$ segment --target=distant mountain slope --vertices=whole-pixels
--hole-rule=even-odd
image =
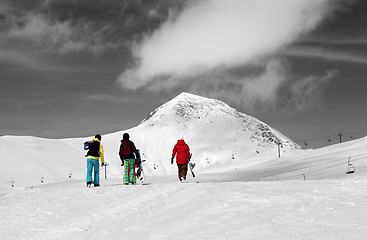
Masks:
[[[218,100],[206,98],[187,93],[181,93],[180,95],[153,111],[142,123],[142,125],[157,126],[173,126],[184,134],[187,131],[209,125],[209,127],[215,127],[216,132],[223,132],[222,136],[237,134],[233,138],[236,136],[240,136],[240,132],[246,132],[250,139],[251,140],[256,140],[259,147],[264,147],[275,144],[281,143],[283,147],[288,149],[293,148],[299,148],[301,147],[285,136],[269,126],[253,117],[237,111],[226,104]],[[228,126],[231,128],[226,128]]]
[[[136,145],[141,151],[143,159],[148,160],[145,164],[145,171],[147,175],[158,175],[175,174],[177,167],[171,166],[170,161],[173,147],[179,138],[183,137],[190,147],[193,157],[193,161],[197,164],[196,171],[201,172],[208,172],[219,171],[257,164],[278,157],[278,143],[282,145],[281,154],[285,155],[300,149],[298,145],[285,136],[266,124],[250,116],[239,112],[220,101],[202,97],[187,93],[182,93],[170,101],[164,104],[155,110],[139,125],[131,129],[102,136],[102,141],[105,151],[105,159],[109,164],[107,173],[111,177],[117,177],[122,175],[123,169],[118,154],[120,140],[124,132],[128,132]],[[82,148],[83,142],[91,138],[85,138],[63,139],[55,140],[30,137],[5,136],[0,138],[0,150],[4,157],[0,167],[0,184],[9,186],[13,181],[24,184],[33,184],[32,182],[65,180],[69,177],[81,179],[85,178],[85,152]]]
[[[160,154],[156,158],[165,158],[168,163],[171,151],[178,138],[183,137],[190,147],[193,153],[194,158],[202,168],[206,169],[219,165],[223,167],[228,164],[233,165],[254,164],[261,160],[278,157],[278,143],[282,145],[281,152],[283,154],[295,149],[301,149],[298,145],[285,136],[269,126],[253,117],[239,112],[222,102],[217,100],[202,97],[187,93],[181,93],[181,94],[155,110],[137,127],[132,130],[138,140],[143,146],[142,148],[143,152],[149,152],[147,157],[154,157],[151,155]],[[157,146],[152,149],[162,149],[154,154],[144,146],[152,146],[152,144]],[[152,137],[160,140],[154,143],[145,144]]]

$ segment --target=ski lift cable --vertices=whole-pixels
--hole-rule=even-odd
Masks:
[[[342,165],[346,164],[345,163],[341,163],[339,164],[331,165],[331,166],[323,168],[316,170],[306,173],[304,173],[308,175],[319,171],[320,171],[331,168]],[[365,157],[359,157],[361,158],[353,159],[353,162],[361,160],[367,158]]]
[[[331,168],[335,167],[336,166],[343,165],[346,163],[341,163],[337,164],[326,167],[316,170],[308,172],[306,172],[302,174],[298,174],[286,177],[281,177],[277,179],[283,180],[281,179],[286,179],[291,178],[298,177],[304,174],[308,175],[312,173],[320,171]],[[303,169],[298,169],[294,171],[302,170]],[[278,173],[280,174],[276,174],[278,175],[283,174],[283,173]],[[288,172],[290,171],[286,171]],[[285,173],[286,173],[285,171],[284,174]]]
[[[285,173],[290,172],[301,170],[314,167],[321,165],[327,164],[332,162],[344,160],[346,159],[344,158],[340,159],[335,160],[335,159],[331,161],[325,162],[314,164],[310,166],[297,168],[286,171],[281,172],[268,175],[265,175],[258,178],[265,178],[273,176],[280,175]],[[250,179],[249,181],[251,181]]]
[[[363,153],[361,154],[350,156],[352,158],[359,156],[361,156],[366,155],[367,157],[367,153]]]
[[[315,140],[323,140],[321,139],[331,140],[331,138],[336,137],[340,136],[338,135],[340,134],[334,134],[336,135],[331,135],[318,137],[312,138],[308,138],[297,140],[294,141],[298,142],[307,143],[307,142]],[[353,132],[347,133],[343,133],[343,135],[351,135],[362,134],[367,133],[367,131],[360,131],[358,132]],[[299,139],[296,137],[291,137],[291,139]]]
[[[273,176],[279,175],[290,172],[297,171],[309,168],[315,167],[326,164],[338,162],[336,161],[345,161],[345,157],[337,159],[336,160],[334,159],[330,161],[326,162],[318,163],[319,164],[314,164],[310,166],[297,168],[282,172],[278,173],[270,174],[271,175],[266,175],[259,177],[256,178],[256,179],[272,177]],[[357,156],[363,155],[367,155],[366,153],[364,154],[360,154],[353,156],[351,156],[351,158]],[[362,158],[354,159],[352,160],[354,161],[359,160],[364,158],[366,157],[360,157]],[[345,164],[344,162],[333,166],[336,166]],[[254,181],[254,179],[247,179],[249,180],[244,180],[247,181]],[[323,170],[322,168],[321,170]],[[317,169],[316,171],[318,171]]]
[[[363,156],[365,157],[353,158],[351,158],[351,161],[356,162],[354,161],[359,161],[359,160],[367,158],[367,156]]]
[[[345,165],[344,161],[343,163],[341,163],[337,164],[322,168],[312,171],[311,171],[304,174],[309,174],[320,171],[331,168],[342,165]]]
[[[344,163],[339,163],[341,164],[337,164],[326,167],[312,171],[303,173],[304,174],[298,174],[290,176],[278,178],[280,180],[290,179],[294,178],[298,178],[303,175],[309,175],[316,172],[322,171],[326,169],[332,168],[338,166],[346,164]]]
[[[332,168],[338,166],[346,164],[344,163],[339,163],[341,164],[337,164],[333,165],[323,168],[309,172],[303,174],[309,175],[316,172],[325,170],[326,169]],[[286,177],[280,178],[281,179],[289,179],[301,176],[300,174],[296,174],[298,175],[294,175]],[[354,161],[358,161],[367,157],[361,157],[353,160]]]

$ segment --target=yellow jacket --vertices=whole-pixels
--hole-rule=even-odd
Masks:
[[[99,139],[98,138],[94,138],[93,141],[97,141],[100,142],[99,152],[100,158],[102,163],[104,163],[104,155],[103,146]],[[86,157],[89,159],[94,159],[99,160],[99,157],[89,156]]]

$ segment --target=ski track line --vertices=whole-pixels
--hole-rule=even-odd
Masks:
[[[155,209],[157,209],[157,204],[159,205],[163,202],[170,201],[169,199],[178,194],[182,194],[190,189],[192,187],[173,184],[164,184],[163,187],[158,185],[148,193],[139,191],[139,189],[134,186],[129,186],[130,190],[124,193],[126,194],[127,192],[134,193],[126,201],[133,204],[125,205],[122,203],[113,207],[109,210],[107,214],[103,214],[104,217],[98,216],[98,221],[104,223],[107,228],[103,231],[112,232],[116,232],[121,231],[121,226],[125,226],[128,227],[124,230],[129,232],[129,234],[133,234],[136,228],[134,224],[127,219],[134,219],[133,222],[137,221],[136,219],[140,217],[149,216],[155,215]],[[94,231],[95,227],[92,226],[88,228],[78,236],[83,239],[98,239],[98,236],[93,235],[95,234],[99,235],[98,230]],[[141,198],[140,196],[138,201],[128,200],[132,198],[134,199],[136,194],[144,196],[144,195],[148,196]],[[155,233],[151,233],[152,239],[161,239],[159,238],[153,237]],[[115,194],[115,192],[111,192],[111,195]],[[167,211],[167,209],[163,208],[163,211]],[[152,192],[155,195],[151,196]],[[171,189],[178,187],[178,189]],[[133,188],[133,192],[131,190]]]

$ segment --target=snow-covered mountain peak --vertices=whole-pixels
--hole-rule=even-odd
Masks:
[[[287,149],[296,148],[300,148],[297,144],[279,132],[262,122],[251,116],[240,112],[219,100],[207,98],[184,92],[180,94],[154,111],[143,121],[142,125],[151,127],[172,128],[180,135],[196,136],[197,134],[223,138],[231,141],[255,144],[256,148],[263,147],[267,148],[274,145],[281,144],[283,148]]]
[[[202,100],[203,101],[207,100],[207,98],[193,94],[187,92],[183,92],[181,93],[174,98],[174,99],[179,100],[186,100],[190,99],[193,100],[198,101]]]
[[[183,92],[168,102],[164,104],[152,112],[150,114],[143,122],[147,122],[149,119],[149,124],[152,126],[165,120],[171,121],[173,123],[171,120],[175,120],[175,124],[189,121],[189,120],[196,119],[201,121],[210,120],[221,114],[228,114],[234,111],[226,104],[218,100],[212,99],[207,98],[184,92]]]

